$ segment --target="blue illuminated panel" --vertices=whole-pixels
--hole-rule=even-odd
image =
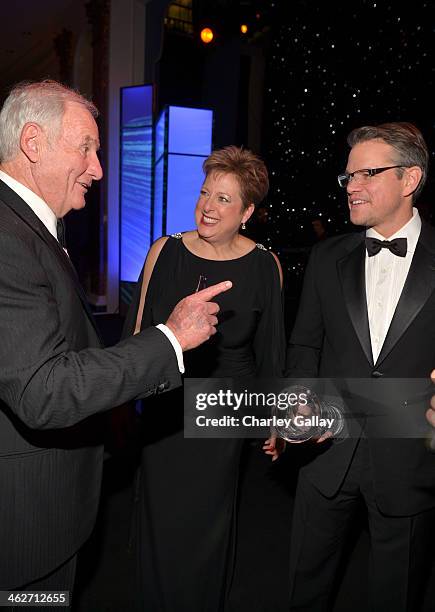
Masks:
[[[152,160],[153,143],[152,112],[152,86],[122,87],[121,94],[121,154],[120,201],[120,281],[136,282],[151,241]]]
[[[153,215],[153,233],[152,240],[154,241],[164,234],[163,225],[163,218],[164,204],[166,193],[165,187],[166,181],[166,161],[165,150],[167,118],[167,110],[165,109],[161,114],[157,122],[155,130],[155,157],[154,180]]]
[[[155,159],[157,163],[165,151],[165,143],[167,119],[167,112],[165,109],[161,114],[157,122],[155,132]]]
[[[122,88],[121,97],[122,105],[121,124],[123,127],[148,126],[152,126],[152,104],[153,98],[152,85],[139,86],[127,87]]]
[[[164,171],[165,169],[164,158],[161,158],[157,163],[155,167],[154,182],[154,205],[153,228],[153,242],[163,235],[163,215],[164,193]]]
[[[167,119],[166,134],[167,150],[164,154],[166,183],[163,178],[163,226],[162,233],[168,234],[190,230],[195,228],[194,211],[196,203],[203,180],[202,164],[211,151],[213,115],[212,110],[170,106],[165,111]]]
[[[202,168],[202,164],[205,158],[201,156],[194,156],[174,155],[170,154],[168,160],[168,178],[167,201],[166,224],[166,233],[169,234],[192,229],[196,229],[194,218],[194,210],[204,178]]]
[[[169,128],[168,151],[170,153],[191,154],[207,156],[211,153],[211,143],[213,112],[210,110],[169,106]]]

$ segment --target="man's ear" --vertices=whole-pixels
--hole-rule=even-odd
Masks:
[[[22,151],[31,162],[36,163],[39,159],[41,151],[42,139],[42,131],[39,125],[34,123],[26,123],[22,129],[20,141],[20,147]]]
[[[413,166],[405,169],[404,193],[405,197],[411,195],[417,188],[421,180],[422,176],[422,171],[420,167],[416,166]]]

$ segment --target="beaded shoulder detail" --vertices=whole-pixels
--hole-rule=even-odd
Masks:
[[[171,234],[171,237],[177,239],[182,239],[182,233],[180,232],[175,233]],[[256,247],[261,250],[266,251],[268,250],[264,245],[260,243],[256,243]]]

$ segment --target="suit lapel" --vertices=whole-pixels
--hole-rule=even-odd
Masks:
[[[25,223],[43,240],[59,261],[68,277],[70,278],[79,296],[85,311],[101,343],[104,344],[83,289],[80,283],[75,270],[68,256],[55,238],[51,234],[33,211],[16,193],[0,180],[0,199]]]
[[[342,286],[344,300],[355,331],[369,363],[373,365],[368,316],[365,283],[365,245],[361,236],[357,236],[357,246],[348,254],[337,262],[338,273]]]
[[[414,320],[430,296],[435,288],[435,230],[423,224],[420,236],[402,293],[399,300],[386,337],[377,361],[377,365],[385,359]]]

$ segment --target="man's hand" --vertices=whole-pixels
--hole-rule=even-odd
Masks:
[[[431,426],[435,428],[435,395],[433,395],[431,400],[430,407],[427,411],[426,413],[426,417]],[[431,378],[434,383],[435,383],[435,370],[433,370],[431,374]]]
[[[219,305],[209,301],[219,294],[231,288],[233,284],[229,281],[225,281],[220,283],[206,288],[182,299],[175,307],[166,323],[166,325],[175,335],[183,351],[189,350],[198,346],[210,338],[216,331],[215,325],[219,322],[216,316],[219,310]]]

